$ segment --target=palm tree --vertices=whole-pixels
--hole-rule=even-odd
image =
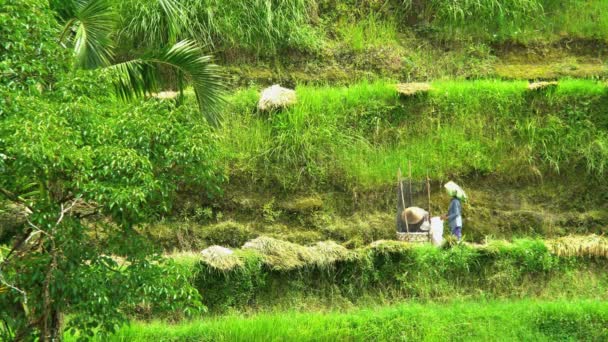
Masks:
[[[161,87],[160,68],[167,67],[174,70],[177,76],[177,86],[182,98],[185,85],[192,84],[200,110],[210,124],[215,125],[219,122],[217,110],[222,101],[222,93],[225,88],[218,67],[211,62],[211,57],[204,55],[203,51],[194,41],[188,40],[177,41],[177,38],[187,32],[187,25],[183,22],[188,20],[179,2],[172,0],[156,0],[163,11],[163,27],[156,22],[143,23],[138,27],[149,27],[152,35],[164,34],[169,38],[161,41],[166,47],[146,49],[135,58],[127,61],[117,61],[114,51],[117,24],[120,18],[113,8],[110,0],[74,0],[72,9],[64,12],[66,22],[61,40],[68,39],[72,42],[75,54],[75,68],[87,69],[106,68],[116,75],[115,85],[118,94],[124,99],[148,95],[158,91]]]

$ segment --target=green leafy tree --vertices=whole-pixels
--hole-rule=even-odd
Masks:
[[[60,339],[64,327],[78,331],[81,336],[109,331],[126,320],[125,314],[146,303],[159,310],[177,310],[187,314],[201,309],[199,295],[174,265],[160,257],[138,233],[137,224],[168,212],[177,193],[191,189],[205,189],[210,197],[219,191],[218,186],[223,180],[222,172],[216,168],[217,153],[209,126],[199,121],[186,106],[177,107],[165,101],[150,101],[125,105],[108,97],[92,100],[81,89],[89,90],[77,79],[56,86],[59,92],[47,97],[24,95],[13,96],[10,106],[0,120],[0,193],[7,199],[19,205],[27,220],[0,258],[0,308],[0,318],[5,326],[0,331],[8,339],[27,340],[37,337],[44,341]],[[87,73],[86,77],[103,76],[98,73]],[[96,95],[104,94],[103,87],[99,87]],[[64,314],[69,314],[71,319],[64,321]]]
[[[189,106],[177,106],[171,102],[156,100],[124,103],[115,100],[112,89],[113,82],[124,96],[140,95],[159,85],[155,65],[179,65],[185,77],[190,79],[200,100],[207,105],[217,99],[220,83],[208,59],[190,42],[177,42],[168,48],[143,52],[140,59],[117,63],[110,43],[116,34],[108,28],[113,19],[97,1],[77,1],[78,7],[66,6],[63,12],[77,16],[66,34],[75,39],[75,62],[79,69],[96,69],[91,71],[67,71],[68,57],[58,43],[58,26],[45,0],[23,0],[4,2],[0,0],[0,29],[3,37],[0,85],[0,199],[14,203],[24,220],[12,233],[9,246],[0,246],[0,340],[60,340],[64,330],[69,329],[83,339],[94,333],[103,334],[124,323],[129,314],[143,308],[189,314],[202,310],[200,297],[179,267],[164,259],[139,235],[138,224],[169,212],[176,195],[181,191],[201,191],[210,196],[218,192],[224,173],[216,167],[217,155],[212,130],[195,113]],[[209,77],[218,88],[208,87],[204,77]],[[47,91],[31,91],[40,85]]]

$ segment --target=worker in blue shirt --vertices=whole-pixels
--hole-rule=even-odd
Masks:
[[[462,189],[459,186],[452,182],[450,182],[445,185],[445,187],[448,193],[452,198],[449,207],[447,215],[443,215],[442,219],[447,220],[452,233],[460,241],[462,237],[462,229],[463,225],[462,214],[462,207],[461,198],[466,201],[466,195]]]
[[[462,237],[462,205],[460,200],[456,197],[452,197],[449,207],[447,215],[444,215],[443,219],[448,221],[449,226],[453,235],[457,237],[458,241],[460,241]]]

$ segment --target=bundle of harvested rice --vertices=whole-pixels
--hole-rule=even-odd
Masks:
[[[368,249],[376,252],[385,253],[390,253],[399,252],[408,249],[412,248],[412,244],[404,241],[384,240],[375,241],[369,245]]]
[[[466,202],[468,201],[468,197],[462,188],[454,182],[450,181],[444,185],[444,187],[450,197],[455,197],[462,201],[462,202]]]
[[[411,96],[422,93],[425,93],[431,90],[431,85],[427,83],[401,83],[396,85],[397,92],[402,95],[407,96]]]
[[[267,88],[262,91],[260,99],[258,103],[258,109],[261,111],[265,111],[274,109],[283,108],[295,104],[297,100],[295,91],[290,89],[284,88],[279,85],[274,85],[268,88]]]
[[[255,250],[262,255],[264,259],[264,263],[274,270],[290,270],[298,268],[315,266],[316,267],[325,267],[341,260],[347,260],[350,256],[350,252],[344,247],[330,241],[324,242],[319,242],[315,245],[311,247],[302,246],[297,244],[268,237],[262,236],[248,242],[243,246],[243,249]]]
[[[547,245],[553,254],[560,256],[565,256],[570,257],[574,256],[579,257],[597,257],[608,258],[608,238],[595,235],[591,235],[587,236],[569,236],[563,237],[553,240],[547,241]]]
[[[230,249],[215,245],[209,247],[205,249],[201,252],[202,262],[216,269],[225,271],[234,269],[234,268],[243,266],[243,261]]]
[[[317,244],[309,248],[313,255],[317,257],[315,261],[317,266],[321,267],[325,266],[329,266],[333,264],[338,261],[342,261],[350,259],[351,254],[348,249],[332,241],[325,241],[323,242],[317,242]]]
[[[548,81],[544,81],[540,82],[534,82],[529,84],[527,89],[533,91],[546,89],[550,88],[555,87],[559,84],[558,83],[557,81],[553,81],[547,82]]]
[[[292,243],[264,236],[261,236],[244,244],[243,249],[254,250],[262,254],[264,261],[271,269],[278,270],[289,270],[305,266],[313,257],[305,247]]]

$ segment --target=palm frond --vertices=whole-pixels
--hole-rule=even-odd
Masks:
[[[158,91],[158,71],[156,67],[143,59],[136,59],[112,65],[106,68],[108,70],[116,76],[114,84],[117,93],[123,100],[129,100],[135,97],[142,97],[148,94]]]
[[[76,67],[86,69],[93,69],[110,65],[113,58],[113,43],[111,37],[113,31],[117,20],[117,14],[113,11],[110,0],[82,0],[77,2],[76,9],[74,13],[75,18],[68,21],[65,32],[72,29],[72,25],[75,25],[74,48],[76,57],[75,62]]]
[[[222,95],[225,89],[222,76],[218,67],[211,62],[211,57],[203,55],[201,48],[191,41],[186,40],[179,42],[168,48],[148,53],[140,58],[132,61],[117,64],[109,67],[116,75],[116,86],[117,92],[122,98],[127,99],[152,93],[158,90],[159,80],[159,65],[166,65],[177,71],[179,75],[183,75],[184,79],[191,84],[195,92],[200,111],[211,125],[219,125],[218,108],[224,101]],[[180,82],[179,86],[183,88],[184,84]]]

